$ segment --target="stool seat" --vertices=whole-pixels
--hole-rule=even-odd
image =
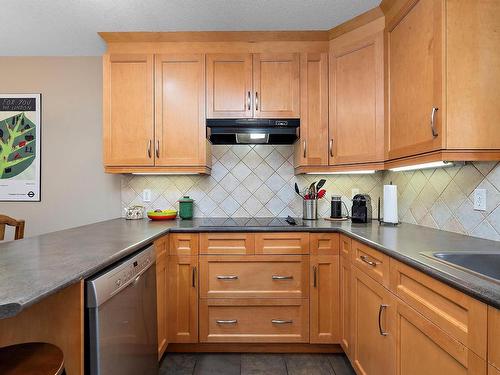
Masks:
[[[61,375],[64,371],[64,359],[63,352],[57,346],[46,343],[24,343],[0,348],[0,374],[5,375]]]

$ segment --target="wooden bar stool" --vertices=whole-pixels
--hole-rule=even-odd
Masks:
[[[60,375],[64,374],[64,359],[63,352],[57,346],[46,343],[24,343],[0,348],[0,374],[5,375]]]
[[[25,221],[23,220],[17,220],[8,216],[0,214],[0,241],[4,240],[5,233],[5,229],[6,225],[10,226],[15,227],[15,233],[14,240],[22,239],[24,237],[24,233]]]

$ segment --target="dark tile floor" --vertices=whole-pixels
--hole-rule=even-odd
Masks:
[[[262,375],[266,374],[279,375],[354,375],[355,373],[344,354],[217,354],[167,353],[161,364],[160,375],[241,375]]]

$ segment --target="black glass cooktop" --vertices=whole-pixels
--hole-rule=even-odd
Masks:
[[[279,217],[275,218],[206,218],[202,219],[201,227],[285,227],[292,226],[289,222],[287,222],[287,218],[283,217]],[[302,219],[294,218],[296,224],[292,225],[301,227],[305,226]]]

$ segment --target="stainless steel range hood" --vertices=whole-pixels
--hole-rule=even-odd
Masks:
[[[214,144],[293,144],[299,136],[300,123],[300,119],[206,119],[207,133],[207,138]]]

